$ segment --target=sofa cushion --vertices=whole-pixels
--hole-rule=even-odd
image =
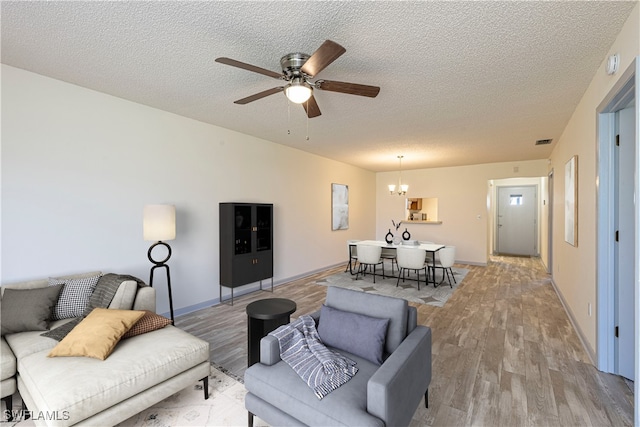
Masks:
[[[144,316],[137,321],[123,336],[123,339],[150,332],[164,327],[171,324],[171,320],[165,317],[159,315],[150,311],[146,310]]]
[[[63,284],[64,286],[58,298],[58,301],[54,308],[52,319],[57,320],[82,316],[89,302],[90,297],[93,292],[100,277],[100,275],[95,276],[75,279],[55,278],[49,278],[49,285],[51,286]]]
[[[137,291],[138,291],[138,286],[136,282],[132,280],[126,280],[121,283],[116,292],[113,298],[110,303],[108,308],[113,309],[118,309],[129,310],[133,309],[133,306]]]
[[[111,353],[124,334],[144,315],[144,311],[120,310],[115,310],[103,308],[96,308],[86,317],[63,339],[50,351],[48,357],[75,356],[91,357],[104,361]]]
[[[359,292],[343,288],[333,287],[328,287],[325,305],[333,308],[380,318],[389,318],[389,323],[385,343],[385,352],[390,355],[400,345],[407,335],[408,302],[403,299]]]
[[[360,357],[346,352],[340,352],[345,356],[355,361],[359,370],[353,378],[320,400],[315,395],[312,389],[282,360],[271,367],[260,363],[254,364],[245,371],[244,379],[246,389],[252,394],[278,408],[286,408],[287,413],[305,425],[342,426],[384,426],[383,421],[367,413],[367,384],[372,375],[376,372],[379,366]]]
[[[15,356],[19,359],[28,355],[45,350],[49,350],[57,344],[57,341],[49,338],[44,338],[41,331],[31,331],[29,332],[16,333],[7,335],[3,338],[6,340]],[[53,329],[54,328],[70,321],[70,319],[63,319],[65,320],[52,321],[50,325]]]
[[[63,285],[58,285],[45,288],[35,289],[6,289],[2,297],[2,309],[0,314],[1,330],[1,335],[20,332],[31,331],[39,331],[46,330],[48,326],[48,321],[51,316],[52,310],[57,301]]]
[[[389,319],[385,318],[378,318],[336,309],[322,305],[318,328],[318,333],[324,344],[362,357],[378,365],[383,362],[384,345]]]
[[[209,343],[172,326],[168,326],[159,330],[120,341],[110,356],[104,361],[86,357],[63,357],[47,358],[48,350],[35,353],[18,360],[18,369],[22,383],[30,392],[34,407],[54,411],[67,411],[70,418],[55,424],[62,427],[75,424],[107,409],[160,383],[172,378],[193,367],[209,360]],[[42,340],[55,341],[40,336]]]
[[[16,373],[16,359],[8,344],[4,339],[0,339],[0,380],[4,380],[13,377]]]

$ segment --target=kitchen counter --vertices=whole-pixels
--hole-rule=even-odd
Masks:
[[[404,220],[400,222],[406,224],[442,224],[442,221],[422,220]]]

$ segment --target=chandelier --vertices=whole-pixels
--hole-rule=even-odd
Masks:
[[[396,192],[396,185],[392,184],[388,185],[389,190],[391,195],[396,194],[400,196],[405,195],[408,190],[408,185],[406,184],[402,184],[402,158],[405,156],[400,155],[398,156],[397,156],[399,160],[399,172],[398,189]]]

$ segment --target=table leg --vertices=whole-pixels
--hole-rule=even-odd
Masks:
[[[433,279],[432,277],[434,288],[437,288],[438,286],[437,282],[436,284],[435,267],[435,256],[437,251],[433,251],[432,254],[432,271]]]

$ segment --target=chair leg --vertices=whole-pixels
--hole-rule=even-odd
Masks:
[[[205,400],[208,400],[209,396],[209,378],[208,376],[203,378],[199,381],[202,381],[203,383],[204,397]]]
[[[416,270],[417,278],[418,290],[420,290],[420,270]]]
[[[248,427],[253,427],[254,423],[254,414],[248,411]]]
[[[30,419],[30,412],[29,412],[25,402],[24,403],[24,399],[22,402],[22,414],[24,414],[24,418],[25,420]]]
[[[355,280],[358,280],[359,276],[359,275],[362,271],[362,264],[358,262],[357,265],[356,272],[356,276]]]
[[[446,276],[447,282],[450,286],[452,289],[451,279],[450,277],[448,268],[443,268],[443,279],[441,283],[443,283]]]
[[[376,266],[377,265],[373,264],[373,281],[374,285],[376,281]]]
[[[451,267],[449,267],[449,271],[451,275],[452,279],[453,277],[454,283],[458,284],[457,283],[457,280],[456,282],[455,277],[454,275]]]
[[[396,287],[398,287],[400,278],[401,275],[404,270],[403,268],[399,268],[399,271],[397,279]]]
[[[425,392],[425,408],[426,408],[430,407],[428,405],[428,387],[427,390]]]
[[[13,402],[12,395],[8,395],[10,396],[3,397],[2,399],[5,403],[6,412],[5,410],[6,417],[6,421],[8,421],[8,422],[13,420]]]

